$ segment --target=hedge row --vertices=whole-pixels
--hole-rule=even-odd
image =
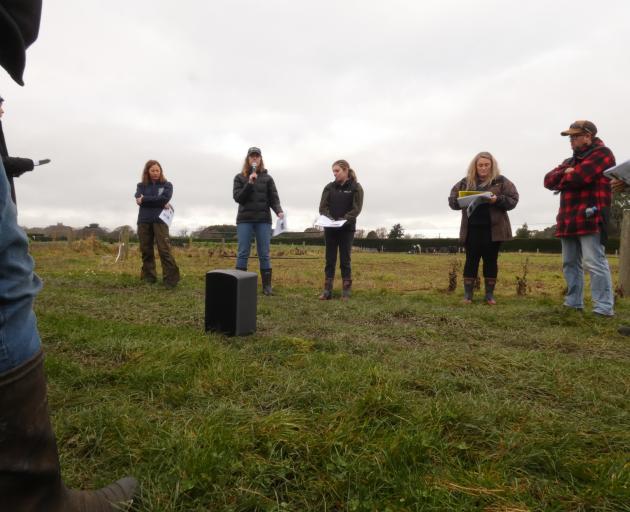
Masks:
[[[423,238],[419,239],[355,239],[353,247],[388,252],[415,252],[419,246],[421,252],[452,253],[458,252],[461,247],[458,239],[452,238]],[[551,239],[513,239],[502,244],[502,251],[511,252],[528,252],[561,253],[561,244],[559,239],[553,238]],[[290,237],[284,236],[272,239],[271,243],[275,245],[301,245],[324,246],[324,237]],[[619,239],[609,239],[606,248],[607,253],[614,254],[619,251]],[[194,243],[220,243],[224,240],[228,243],[236,243],[236,239],[227,238],[223,239],[210,240],[204,239],[193,239]],[[175,246],[186,246],[191,240],[186,237],[171,237],[171,243]],[[50,241],[49,236],[35,239],[39,241]],[[114,242],[112,239],[103,241]]]

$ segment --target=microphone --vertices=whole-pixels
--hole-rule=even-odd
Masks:
[[[257,179],[256,168],[256,164],[252,164],[252,172],[250,175],[251,180],[254,181]]]

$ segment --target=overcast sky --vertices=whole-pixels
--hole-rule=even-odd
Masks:
[[[504,175],[516,184],[522,199],[510,215],[514,230],[524,222],[539,229],[553,224],[559,199],[541,186],[544,174],[571,153],[568,140],[558,134],[576,119],[591,119],[619,161],[630,159],[630,70],[627,37],[630,4],[627,0],[530,2],[427,0],[350,1],[250,0],[130,0],[44,0],[40,37],[29,50],[24,89],[12,83],[5,73],[0,78],[0,93],[5,99],[3,125],[11,156],[52,159],[52,163],[17,179],[19,223],[33,228],[58,223],[79,227],[95,221],[108,228],[136,223],[135,187],[147,159],[158,159],[174,188],[175,219],[171,234],[212,224],[235,223],[237,205],[232,198],[232,182],[250,145],[260,146],[266,166],[275,179],[291,230],[303,230],[314,222],[323,185],[332,180],[331,163],[342,157],[350,162],[365,190],[365,203],[357,227],[371,229],[400,222],[407,232],[427,236],[455,236],[461,215],[447,208],[447,195],[476,153],[484,149],[495,154]]]

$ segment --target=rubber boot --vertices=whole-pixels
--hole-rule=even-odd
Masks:
[[[496,278],[484,278],[485,286],[485,300],[488,305],[496,305],[496,301],[494,297],[494,291],[496,283]]]
[[[332,292],[333,288],[334,278],[330,278],[326,277],[325,280],[324,289],[320,296],[319,295],[319,300],[330,300],[332,297]]]
[[[464,277],[463,281],[464,283],[464,304],[472,304],[473,294],[476,278]]]
[[[273,295],[273,291],[271,281],[272,283],[272,269],[267,269],[265,270],[261,270],[261,277],[263,288],[263,294],[267,296]]]
[[[344,278],[342,281],[342,300],[347,300],[351,297],[352,279]]]
[[[20,366],[0,375],[0,495],[2,499],[1,509],[13,512],[103,512],[126,511],[131,507],[138,483],[134,478],[124,478],[98,491],[77,491],[67,489],[62,482],[55,436],[48,415],[46,383],[43,364],[43,351],[35,356]]]

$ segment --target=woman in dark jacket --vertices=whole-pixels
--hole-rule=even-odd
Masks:
[[[256,238],[257,248],[264,295],[272,295],[272,270],[270,256],[271,225],[272,221],[270,209],[274,211],[279,218],[283,218],[284,214],[280,204],[279,196],[273,179],[265,168],[260,149],[252,146],[248,151],[243,164],[241,172],[235,176],[233,184],[233,198],[239,204],[237,218],[237,228],[238,250],[236,265],[237,270],[247,270],[252,238]]]
[[[479,262],[483,258],[483,273],[485,284],[485,301],[491,305],[495,305],[494,290],[498,273],[498,258],[501,242],[512,238],[511,227],[507,212],[515,207],[519,199],[519,195],[514,184],[502,176],[496,160],[489,152],[481,152],[476,155],[469,165],[467,175],[452,188],[449,198],[449,206],[455,210],[462,210],[460,233],[460,242],[465,245],[466,257],[463,275],[464,279],[464,302],[468,304],[472,302],[474,284],[478,275]],[[481,197],[473,202],[470,207],[462,209],[457,200],[462,191],[490,192],[489,197]]]
[[[138,223],[138,233],[143,263],[141,273],[141,278],[150,283],[155,283],[157,279],[154,250],[154,242],[157,243],[160,260],[162,264],[164,285],[169,288],[175,287],[180,279],[179,269],[171,252],[168,225],[159,217],[164,209],[170,208],[170,202],[173,192],[173,186],[165,177],[160,163],[155,160],[150,160],[145,164],[142,174],[141,182],[137,184],[137,189],[135,194],[136,202],[139,206]]]
[[[324,187],[320,203],[319,213],[333,220],[347,220],[342,226],[337,228],[324,228],[326,251],[325,280],[323,293],[318,298],[323,301],[332,299],[332,293],[337,257],[337,252],[339,252],[342,281],[342,297],[345,301],[350,297],[352,284],[351,263],[351,250],[356,227],[356,218],[361,212],[364,194],[361,186],[358,182],[355,172],[346,160],[338,160],[332,164],[332,169],[335,180]]]

